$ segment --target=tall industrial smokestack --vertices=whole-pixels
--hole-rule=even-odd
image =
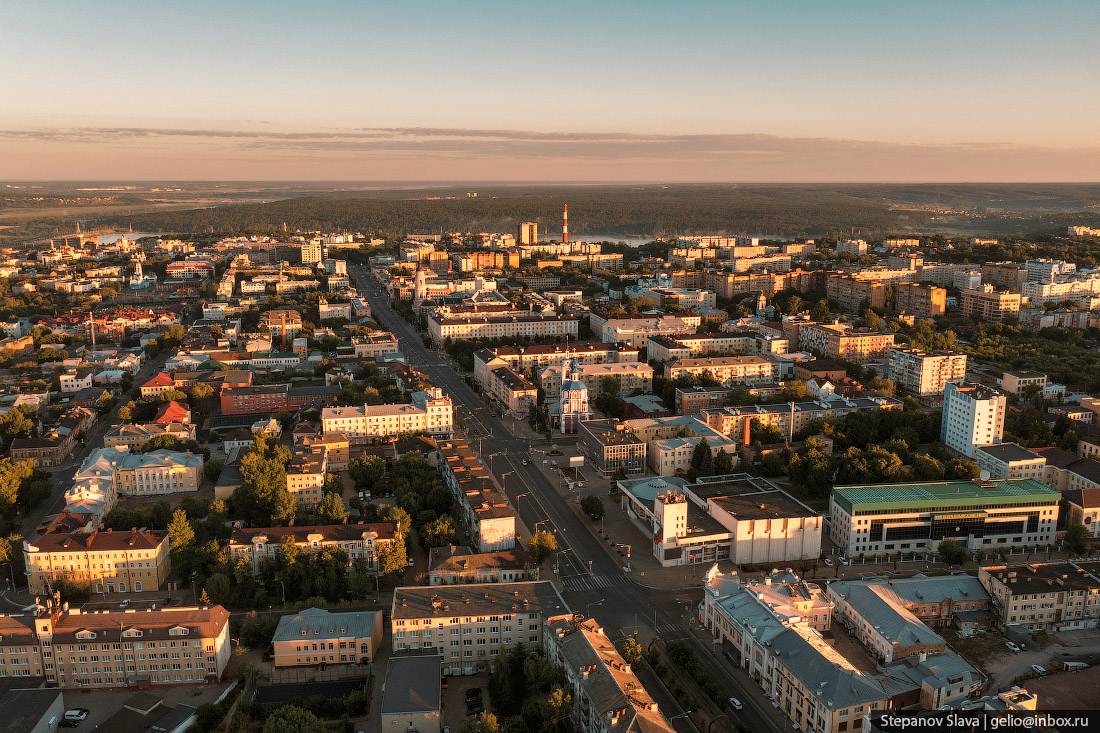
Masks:
[[[567,204],[563,204],[563,243],[568,243],[568,208]]]

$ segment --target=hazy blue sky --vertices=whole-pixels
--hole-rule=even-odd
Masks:
[[[276,178],[602,180],[1100,180],[1100,2],[386,2],[17,2],[0,3],[0,178]]]

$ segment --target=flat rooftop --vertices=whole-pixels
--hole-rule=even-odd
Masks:
[[[727,476],[705,477],[698,483],[688,485],[685,490],[694,494],[704,501],[711,500],[719,507],[739,520],[750,520],[797,516],[818,516],[818,513],[779,488],[763,479],[745,474],[734,474]]]
[[[1043,456],[1035,453],[1015,443],[1002,443],[995,445],[980,447],[975,449],[988,455],[992,458],[1007,463],[1023,461],[1030,461],[1043,459]]]
[[[911,507],[920,508],[948,509],[958,507],[970,507],[976,504],[989,505],[1042,504],[1056,503],[1062,494],[1033,479],[1000,479],[987,481],[950,481],[904,484],[888,484],[834,487],[832,495],[835,502],[849,511],[870,511]]]

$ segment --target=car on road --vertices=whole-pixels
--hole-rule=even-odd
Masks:
[[[831,558],[825,558],[824,560],[824,564],[828,567],[832,567],[835,565],[834,564]]]
[[[737,710],[741,710],[743,707],[741,701],[734,697],[729,697],[729,704],[733,709]]]
[[[530,462],[529,459],[524,458],[521,462],[523,466],[529,465]]]
[[[1010,641],[1006,642],[1006,646],[1011,652],[1017,653],[1021,651],[1021,647],[1015,643]]]
[[[1038,674],[1043,675],[1047,674],[1047,670],[1040,665],[1036,664],[1032,664],[1031,669]]]
[[[81,708],[68,709],[64,714],[64,720],[68,721],[81,722],[86,719],[89,713],[89,710]]]
[[[415,561],[414,562],[414,558],[412,556],[408,556],[407,559],[407,561],[409,565],[413,565]]]

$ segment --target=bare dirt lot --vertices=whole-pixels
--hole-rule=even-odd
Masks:
[[[1100,698],[1100,667],[1091,667],[1080,672],[1072,673],[1064,672],[1026,681],[1021,686],[1037,696],[1037,705],[1039,710],[1071,709],[1095,709]]]

